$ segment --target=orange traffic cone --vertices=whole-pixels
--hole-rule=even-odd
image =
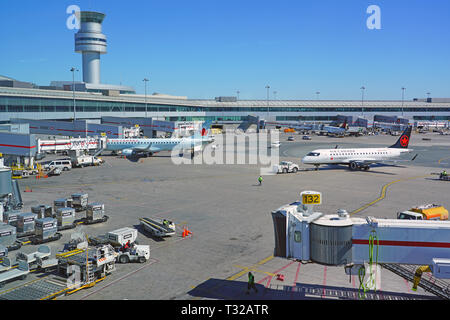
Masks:
[[[182,238],[185,238],[186,236],[186,231],[185,227],[183,227]]]

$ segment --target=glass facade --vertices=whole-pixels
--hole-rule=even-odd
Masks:
[[[12,112],[16,113],[25,112],[39,113],[40,112],[69,112],[73,111],[73,99],[34,97],[0,96],[0,112]],[[212,107],[202,106],[162,105],[164,104],[147,103],[147,112],[200,112],[223,113],[222,115],[211,117],[211,120],[226,121],[240,121],[242,116],[230,115],[225,114],[241,112],[247,114],[257,112],[263,113],[267,112],[267,107],[263,105],[259,107],[253,106],[234,106],[230,107],[216,106]],[[359,107],[344,107],[340,106],[332,107],[320,107],[291,106],[287,107],[269,107],[269,112],[279,113],[284,112],[295,112],[300,114],[297,116],[276,116],[276,120],[283,121],[289,120],[318,121],[325,121],[332,120],[333,116],[305,115],[304,113],[320,113],[324,112],[333,113],[351,112],[360,113],[364,111]],[[102,100],[90,100],[76,99],[76,112],[146,112],[145,102],[106,101]],[[414,116],[414,119],[421,120],[435,119],[436,120],[450,120],[448,116],[432,116],[437,112],[450,112],[450,107],[403,107],[395,107],[365,107],[364,112],[375,112],[379,113],[400,112],[429,112],[431,116]],[[174,121],[191,121],[196,120],[196,116],[190,117],[178,117],[178,115]],[[181,118],[186,120],[177,120]]]

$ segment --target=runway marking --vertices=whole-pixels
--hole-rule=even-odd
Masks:
[[[257,283],[260,284],[265,281],[264,280],[268,279],[268,281],[266,287],[269,287],[271,281],[273,277],[274,276],[266,276],[266,277],[262,279]],[[279,272],[283,270],[288,267],[294,263],[295,263],[295,261],[291,261],[291,262],[277,270],[273,272],[275,275]]]
[[[299,273],[301,267],[301,263],[299,261],[298,263],[297,269],[296,273],[292,288],[292,290],[290,291],[294,292],[294,290],[296,287],[297,282]],[[291,300],[292,298],[292,293],[291,295]]]
[[[274,275],[275,277],[275,274],[268,272],[260,270],[256,268],[246,267],[238,265],[233,265],[236,267],[237,267],[241,269],[245,269],[247,271],[252,271],[260,273],[263,273],[273,277]]]
[[[410,180],[427,177],[428,176],[430,176],[430,174],[426,174],[428,175],[418,176],[395,180],[389,183],[384,185],[382,188],[380,197],[379,197],[371,202],[368,203],[350,213],[350,215],[352,215],[360,212],[366,209],[376,203],[384,199],[386,195],[386,189],[390,186],[396,183],[405,181]]]
[[[323,288],[321,298],[323,299],[325,295],[326,282],[327,274],[327,266],[324,266],[323,284]]]
[[[262,260],[248,268],[253,268],[259,265],[265,264],[267,262],[274,258],[274,256],[272,255]],[[243,270],[239,272],[238,273],[231,276],[226,279],[232,281],[240,277],[246,273],[247,271],[245,270]]]

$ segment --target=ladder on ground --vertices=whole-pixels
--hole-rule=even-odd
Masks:
[[[86,284],[89,284],[95,281],[95,277],[94,266],[92,261],[89,261],[86,266]]]
[[[425,272],[422,277],[418,286],[422,288],[426,291],[431,293],[443,299],[450,300],[450,283],[444,281],[431,276],[429,280],[425,278]],[[415,271],[415,266],[404,265],[394,264],[381,264],[383,268],[387,269],[398,275],[408,281],[413,282]]]

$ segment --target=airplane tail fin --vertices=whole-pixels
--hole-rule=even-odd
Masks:
[[[409,125],[404,131],[395,144],[389,147],[390,148],[396,148],[407,149],[409,144],[410,137],[412,129],[411,125],[410,127]]]
[[[204,138],[209,137],[210,133],[210,129],[211,127],[212,121],[208,120],[203,123],[201,128],[200,130],[195,132],[193,136],[193,138]]]
[[[347,127],[347,119],[344,119],[344,121],[341,127],[341,128],[346,129]]]

